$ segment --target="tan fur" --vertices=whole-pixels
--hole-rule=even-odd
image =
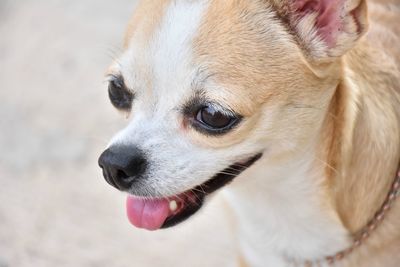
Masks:
[[[135,41],[148,42],[152,35],[160,25],[161,20],[165,11],[167,7],[171,2],[171,0],[148,0],[146,1],[142,1],[131,19],[126,31],[124,43],[124,48],[127,49],[135,33],[141,35],[135,39]]]
[[[205,85],[211,87],[218,84],[217,90],[208,90],[209,97],[227,105],[236,111],[251,119],[236,131],[219,138],[204,136],[190,129],[185,129],[195,143],[209,147],[218,148],[237,143],[253,134],[252,130],[262,118],[261,109],[268,105],[286,108],[285,112],[275,119],[271,128],[258,130],[266,132],[265,139],[280,140],[295,136],[297,144],[306,143],[315,138],[319,140],[318,164],[325,164],[325,177],[321,177],[321,196],[327,208],[320,213],[335,213],[349,232],[354,234],[362,228],[380,207],[388,192],[400,159],[400,22],[400,1],[369,1],[370,32],[355,47],[345,54],[362,34],[367,26],[365,1],[352,1],[352,8],[358,7],[361,25],[359,30],[354,20],[349,27],[350,36],[341,36],[339,48],[326,52],[320,44],[314,43],[313,48],[321,51],[310,56],[309,49],[298,38],[305,38],[305,32],[295,34],[296,29],[292,28],[287,14],[291,10],[285,1],[212,0],[193,45],[195,54],[194,63],[201,63],[209,76]],[[367,243],[337,266],[370,267],[376,266],[395,267],[400,261],[400,205],[399,200],[384,222]],[[143,39],[148,39],[156,28],[162,13],[169,1],[153,0],[144,2],[130,24],[126,39],[126,47],[138,30]],[[285,157],[294,152],[289,150],[276,157]],[[240,258],[240,266],[246,266],[245,259]],[[312,133],[319,129],[317,137]],[[313,24],[312,20],[303,23]]]
[[[223,1],[213,0],[196,39],[194,44],[197,62],[211,62],[204,67],[210,72],[208,81],[212,84],[216,83],[221,86],[218,91],[211,93],[210,98],[215,99],[221,99],[220,94],[224,97],[223,102],[228,103],[230,107],[247,117],[253,116],[258,113],[262,105],[288,106],[288,112],[308,120],[300,120],[303,126],[315,127],[321,119],[308,115],[316,110],[306,108],[315,107],[325,110],[329,104],[330,92],[320,88],[328,87],[338,82],[338,78],[332,75],[321,78],[304,64],[305,59],[295,44],[291,35],[287,34],[284,26],[274,17],[270,16],[271,8],[265,3],[231,0]],[[282,125],[275,125],[266,137],[272,139],[283,139],[286,131],[296,132],[305,128],[287,120],[284,116],[281,121]],[[248,127],[242,127],[240,133],[229,135],[237,141],[248,136]],[[261,30],[273,27],[277,29],[265,34],[260,34]],[[335,66],[327,66],[331,72],[339,73],[340,69]],[[223,143],[232,144],[233,140],[228,136],[224,136]],[[304,94],[310,94],[314,96],[309,98],[307,103],[303,103]],[[282,73],[293,73],[284,79],[280,79]],[[209,144],[210,140],[200,136],[204,141],[196,141]],[[305,132],[299,132],[299,138],[304,138]],[[243,19],[243,12],[248,12],[247,18]],[[308,92],[304,91],[305,86],[309,88]],[[292,65],[285,64],[292,61]],[[280,34],[276,35],[277,30]]]
[[[238,259],[239,265],[239,267],[249,267],[249,266],[246,262],[244,258],[241,256],[239,256],[239,261]]]
[[[382,204],[388,193],[398,167],[400,156],[400,76],[398,67],[400,60],[399,54],[400,49],[393,44],[400,41],[398,18],[400,14],[400,2],[397,1],[397,8],[374,4],[370,6],[372,28],[367,37],[345,56],[343,64],[343,79],[334,96],[324,129],[325,154],[328,160],[327,176],[337,211],[345,226],[354,234],[365,226]],[[352,254],[344,264],[339,266],[397,266],[400,259],[398,252],[400,245],[400,232],[398,228],[400,221],[400,204],[396,203],[395,207],[386,219],[383,225],[359,251]],[[384,20],[380,19],[385,16]]]
[[[399,94],[400,82],[398,69],[400,49],[395,44],[400,43],[400,27],[396,20],[400,14],[400,8],[386,7],[374,3],[371,7],[371,18],[372,29],[366,38],[343,59],[341,80],[332,98],[322,135],[321,154],[327,163],[327,191],[344,225],[354,234],[361,229],[381,206],[388,192],[398,166],[400,151],[400,135]],[[234,109],[250,114],[256,111],[258,106],[270,101],[276,103],[294,98],[291,93],[302,96],[304,87],[313,87],[302,82],[312,83],[315,77],[301,66],[295,64],[302,59],[290,53],[292,46],[284,52],[269,45],[284,47],[289,45],[278,42],[286,37],[270,36],[276,40],[253,40],[247,44],[246,41],[258,35],[242,36],[241,41],[233,42],[241,30],[249,25],[239,23],[238,12],[246,9],[250,13],[255,10],[259,12],[267,7],[249,4],[238,1],[214,1],[200,33],[197,45],[199,58],[208,56],[218,59],[215,66],[206,66],[211,70],[216,69],[214,79],[230,88],[241,101]],[[346,266],[395,266],[398,262],[392,258],[400,259],[397,252],[393,254],[392,247],[400,247],[400,232],[397,227],[400,222],[400,211],[398,207],[389,215],[384,224],[364,247],[349,258]],[[281,62],[293,61],[293,69],[280,70]],[[284,84],[273,84],[281,73],[285,73]],[[291,88],[290,92],[284,91],[277,92],[274,88]],[[224,76],[217,71],[222,68],[231,75]],[[374,261],[364,257],[366,253],[372,253]],[[256,18],[251,23],[262,25]],[[298,73],[302,73],[302,80],[296,78]],[[275,49],[280,52],[280,56],[274,55]],[[257,57],[272,60],[259,61]],[[331,83],[336,81],[329,79],[325,82]],[[254,88],[251,93],[245,88]],[[229,104],[236,102],[228,99]],[[249,134],[244,132],[243,138]]]
[[[376,4],[371,5],[371,30],[366,38],[354,49],[348,54],[344,60],[345,65],[344,74],[353,83],[345,85],[347,91],[353,90],[358,92],[344,101],[348,103],[342,103],[349,117],[355,117],[353,126],[354,130],[343,128],[342,137],[347,135],[351,137],[352,143],[344,143],[343,151],[347,153],[346,160],[338,166],[339,175],[335,176],[334,191],[338,211],[344,223],[353,233],[361,229],[380,207],[388,192],[399,163],[400,145],[400,77],[398,68],[400,60],[399,54],[400,50],[393,42],[399,43],[400,39],[398,21],[400,1],[398,7],[390,9]],[[397,266],[400,257],[398,253],[393,254],[392,247],[400,248],[400,232],[398,228],[400,221],[400,206],[396,202],[396,208],[392,210],[382,226],[369,242],[370,247],[363,247],[364,252],[370,254],[371,258],[365,258],[361,255],[353,257],[354,261],[348,266]],[[381,19],[386,8],[386,24]],[[372,257],[376,251],[379,256]],[[374,263],[369,262],[373,257]],[[337,140],[340,140],[340,136],[336,136]],[[338,158],[344,155],[337,154]]]

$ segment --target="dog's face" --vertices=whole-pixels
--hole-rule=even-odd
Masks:
[[[225,185],[249,167],[258,168],[256,162],[260,159],[278,164],[295,152],[304,149],[314,141],[326,114],[333,91],[338,83],[340,69],[338,61],[328,54],[339,53],[318,39],[308,43],[299,41],[299,35],[293,32],[280,14],[285,7],[262,0],[226,0],[145,0],[140,3],[130,24],[125,43],[125,51],[109,70],[109,93],[111,101],[117,108],[130,114],[130,124],[114,137],[100,160],[107,182],[132,195],[128,200],[128,213],[132,222],[137,226],[149,229],[171,226],[185,219],[197,211],[208,195]],[[304,34],[314,34],[312,30]],[[267,178],[268,170],[264,169]]]

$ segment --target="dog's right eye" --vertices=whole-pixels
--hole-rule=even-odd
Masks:
[[[120,110],[128,111],[131,110],[132,106],[132,102],[134,97],[134,94],[127,89],[125,85],[124,81],[122,77],[118,77],[114,76],[109,80],[108,92],[110,100],[114,107],[115,107]]]

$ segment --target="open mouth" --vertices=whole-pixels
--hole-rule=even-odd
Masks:
[[[133,196],[128,196],[126,205],[128,218],[133,225],[139,228],[150,230],[156,230],[174,226],[184,221],[197,212],[202,206],[206,196],[216,191],[231,182],[236,177],[252,165],[261,158],[262,154],[260,153],[250,158],[243,163],[236,163],[223,170],[206,182],[192,189],[172,197],[148,199],[140,198]]]

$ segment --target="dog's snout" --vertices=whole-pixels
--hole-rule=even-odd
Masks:
[[[134,146],[117,146],[115,147],[111,147],[103,152],[99,159],[99,165],[103,170],[103,174],[107,182],[113,186],[120,190],[128,190],[132,185],[135,180],[139,178],[145,171],[147,163],[144,153],[141,150]]]

